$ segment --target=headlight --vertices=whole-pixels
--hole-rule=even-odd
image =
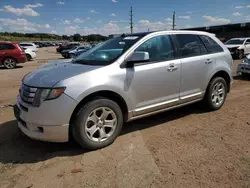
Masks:
[[[242,61],[242,63],[246,63],[247,62],[247,58],[244,58]]]
[[[40,106],[41,103],[46,100],[52,100],[57,98],[61,96],[61,95],[64,91],[66,88],[64,87],[62,88],[46,89],[39,88],[36,92],[35,98],[33,104],[35,106]]]

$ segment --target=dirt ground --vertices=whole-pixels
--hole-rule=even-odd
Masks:
[[[235,76],[232,90],[227,99],[223,108],[215,112],[205,112],[200,105],[196,104],[160,114],[125,124],[122,134],[112,145],[100,150],[90,152],[82,149],[75,143],[58,144],[41,142],[32,140],[20,133],[13,115],[12,108],[23,76],[49,60],[60,58],[55,52],[55,48],[43,48],[39,50],[37,60],[26,63],[13,70],[0,69],[0,179],[0,188],[17,188],[82,187],[124,187],[128,188],[141,187],[163,187],[198,188],[202,187],[221,188],[250,188],[250,80],[243,80],[240,76]],[[234,61],[234,72],[237,65],[240,61]]]

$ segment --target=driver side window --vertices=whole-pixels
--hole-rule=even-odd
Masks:
[[[149,60],[150,62],[165,61],[170,60],[174,58],[174,52],[171,40],[169,36],[167,35],[160,35],[162,36],[157,36],[150,39],[145,42],[139,46],[136,50],[137,51],[148,52],[149,54]]]

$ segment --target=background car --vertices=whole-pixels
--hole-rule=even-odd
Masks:
[[[36,52],[38,51],[36,44],[32,43],[24,42],[20,43],[19,44],[20,47],[29,48]]]
[[[245,55],[250,54],[250,38],[233,38],[229,40],[225,43],[226,46],[229,50],[231,54],[234,58],[237,58],[242,59]]]
[[[33,59],[36,58],[36,51],[35,53],[32,49],[28,48],[22,48],[24,51],[28,62],[29,61]]]
[[[91,48],[87,46],[80,46],[78,47],[74,48],[76,49],[70,50],[65,50],[67,51],[63,54],[68,54],[66,55],[67,57],[68,58],[73,58],[77,56],[82,52],[85,52]]]
[[[61,55],[65,58],[69,58],[69,52],[74,50],[78,47],[76,46],[74,47],[70,48],[72,49],[63,50],[61,53]]]
[[[56,49],[58,53],[59,51],[60,53],[64,50],[72,49],[73,47],[80,46],[80,43],[76,42],[70,42],[72,43],[68,43],[63,45],[58,45],[60,46]]]
[[[239,64],[237,68],[237,74],[239,74],[239,72],[242,76],[247,77],[245,76],[250,76],[250,53],[247,57],[242,60],[242,63]]]
[[[16,64],[21,63],[25,63],[27,60],[25,53],[19,46],[18,44],[9,42],[0,42],[0,65],[2,65],[6,68],[8,69],[12,69],[16,67]]]

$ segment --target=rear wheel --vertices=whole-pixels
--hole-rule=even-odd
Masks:
[[[105,147],[113,143],[115,139],[119,136],[123,125],[123,115],[121,110],[119,106],[113,101],[108,99],[103,98],[101,99],[96,99],[87,103],[82,108],[78,113],[76,117],[76,120],[72,128],[73,135],[75,139],[82,147],[93,150]]]
[[[16,67],[16,63],[17,63],[15,59],[11,58],[5,58],[3,62],[4,67],[8,69],[12,69]]]
[[[214,77],[209,84],[207,91],[204,98],[204,101],[207,106],[209,110],[216,110],[220,109],[223,105],[227,96],[227,84],[224,78],[220,77]]]
[[[30,61],[32,59],[31,55],[27,54],[26,53],[27,61]]]

